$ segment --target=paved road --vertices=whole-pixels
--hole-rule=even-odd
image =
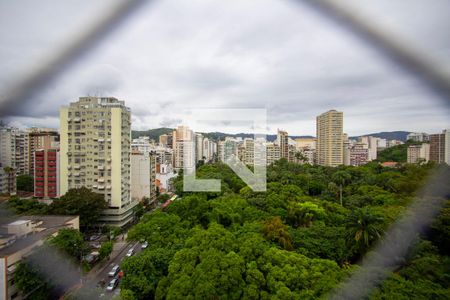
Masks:
[[[112,292],[106,290],[106,286],[113,278],[108,276],[108,274],[115,265],[120,265],[123,260],[127,258],[126,255],[129,249],[134,249],[135,253],[134,255],[138,255],[142,251],[140,243],[137,242],[129,243],[120,240],[114,244],[114,249],[111,255],[111,259],[105,264],[100,265],[93,269],[84,279],[83,285],[79,288],[77,293],[78,295],[87,299],[111,299],[120,293],[120,288],[118,287]],[[104,287],[100,287],[98,284],[102,279],[106,283]]]
[[[142,251],[140,243],[135,242],[127,245],[121,251],[114,259],[110,260],[107,266],[95,276],[95,279],[92,279],[97,283],[103,279],[107,285],[113,278],[108,276],[108,274],[115,265],[120,265],[123,260],[127,258],[126,255],[130,249],[134,249],[135,254],[133,255],[138,255]],[[101,295],[101,299],[112,299],[116,295],[120,294],[120,289],[118,286],[113,292],[106,291],[106,286],[105,286]]]

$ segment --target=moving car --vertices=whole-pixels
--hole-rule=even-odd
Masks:
[[[108,291],[113,291],[118,285],[119,280],[116,278],[115,278],[111,280],[108,285],[106,289]]]
[[[141,246],[142,249],[146,249],[148,246],[148,242],[146,241],[144,241]]]
[[[109,277],[116,277],[120,270],[120,267],[117,265],[115,265],[108,274]]]
[[[134,249],[129,249],[126,255],[127,257],[131,257],[134,253]]]

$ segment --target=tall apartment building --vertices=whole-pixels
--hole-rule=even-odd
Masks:
[[[430,161],[432,161],[438,163],[444,163],[445,161],[445,150],[446,136],[445,131],[444,133],[438,134],[430,134],[429,136],[430,148]]]
[[[317,147],[317,161],[318,165],[335,167],[343,164],[343,113],[335,110],[331,110],[318,116],[316,119]]]
[[[17,175],[24,174],[29,174],[29,146],[28,133],[25,131],[17,128],[7,127],[1,127],[0,132],[0,140],[1,144],[0,153],[0,161],[6,166],[13,168]]]
[[[152,152],[142,152],[133,150],[131,154],[131,196],[133,201],[141,201],[145,197],[151,200],[149,202],[151,206],[156,200],[156,153]]]
[[[30,161],[29,140],[29,135],[27,131],[17,129],[13,129],[13,133],[15,141],[14,143],[15,145],[14,156],[16,174],[21,175],[26,174],[30,174],[29,161]]]
[[[59,172],[60,158],[59,149],[55,148],[48,148],[34,151],[34,160],[33,158],[35,164],[34,169],[34,197],[39,198],[45,199],[58,198],[60,195],[60,183]]]
[[[424,143],[420,145],[412,145],[407,148],[407,162],[409,163],[413,163],[428,162],[430,158],[430,144],[426,143]]]
[[[172,145],[173,153],[173,165],[175,170],[179,170],[185,168],[193,168],[195,165],[195,146],[194,135],[193,131],[186,126],[178,126],[176,130],[173,131]]]
[[[29,159],[29,174],[34,175],[34,151],[41,149],[49,149],[55,146],[55,143],[59,143],[59,134],[56,129],[46,128],[39,128],[33,127],[28,130],[29,151],[28,155]]]
[[[280,148],[280,157],[289,160],[289,142],[288,133],[285,131],[279,130],[278,128],[277,135],[277,142]]]
[[[72,103],[67,107],[62,107],[60,111],[60,187],[62,196],[70,189],[75,188],[86,187],[104,196],[109,208],[103,212],[100,221],[116,226],[123,226],[132,220],[133,208],[137,203],[131,200],[130,186],[131,182],[130,166],[131,118],[130,110],[126,107],[124,102],[112,97],[80,97],[78,101]]]

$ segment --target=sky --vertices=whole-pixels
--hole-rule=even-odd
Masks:
[[[278,128],[286,130],[292,135],[315,135],[315,117],[329,109],[344,111],[344,131],[353,136],[383,131],[403,130],[436,133],[450,126],[449,109],[442,100],[413,75],[407,73],[358,37],[301,1],[260,0],[256,1],[163,0],[144,5],[118,28],[98,43],[93,49],[32,97],[26,105],[17,105],[5,120],[14,126],[23,127],[32,126],[59,127],[59,108],[76,100],[81,96],[113,96],[125,101],[132,113],[132,128],[138,130],[191,124],[191,109],[217,108],[236,109],[267,109],[267,133],[275,133]],[[0,100],[11,85],[48,58],[85,30],[117,1],[89,1],[89,5],[81,1],[16,0],[0,1]],[[361,0],[345,0],[355,13],[360,14],[396,38],[410,45],[432,60],[450,74],[450,1],[444,0],[377,1]],[[251,132],[250,122],[239,122],[234,125],[218,120],[193,129],[197,131]]]

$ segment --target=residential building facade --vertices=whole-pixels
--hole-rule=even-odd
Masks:
[[[126,107],[124,102],[112,97],[80,97],[78,101],[69,104],[71,105],[60,109],[60,187],[62,196],[70,189],[75,188],[86,187],[97,193],[103,195],[108,207],[102,214],[100,221],[116,226],[123,226],[132,220],[133,208],[137,203],[131,200],[131,168],[130,164],[131,126],[130,110]]]

